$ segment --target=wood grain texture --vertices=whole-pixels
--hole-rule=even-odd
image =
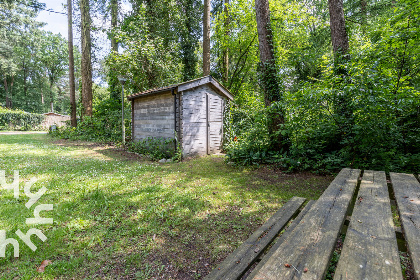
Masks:
[[[135,139],[134,135],[135,135],[134,118],[134,102],[131,102],[131,122],[132,120],[131,124],[132,136],[133,140]]]
[[[232,253],[215,269],[208,275],[204,279],[208,280],[213,279],[229,280],[234,279],[238,279],[245,273],[247,268],[252,265],[255,261],[263,252],[288,222],[297,212],[304,202],[305,198],[293,197],[264,224],[258,229],[239,247]]]
[[[335,245],[356,187],[360,171],[346,168],[339,173],[327,189],[311,208],[292,232],[287,237],[272,256],[252,279],[322,279],[325,275]],[[305,274],[304,270],[305,268],[309,269]],[[290,267],[286,267],[285,264],[290,264]]]
[[[365,171],[363,177],[347,233],[341,254],[334,277],[334,279],[376,279],[380,280],[385,279],[402,279],[402,274],[398,252],[397,242],[393,224],[391,208],[386,178],[385,172],[379,171]]]
[[[408,251],[412,261],[416,279],[420,279],[420,184],[412,174],[390,173],[391,181],[399,211],[402,226],[407,243]]]
[[[222,149],[222,145],[223,129],[222,130],[223,124],[223,110],[222,108],[223,98],[219,95],[212,89],[208,87],[207,89],[209,98],[208,111],[208,144],[209,145],[208,150],[209,154],[219,153]]]
[[[206,93],[203,89],[203,87],[197,87],[183,93],[183,113],[182,117],[183,141],[182,147],[184,156],[204,155],[207,154],[207,144],[206,107]]]
[[[213,79],[212,77],[212,81],[210,86],[216,90],[222,92],[228,99],[233,100],[233,97],[229,91],[222,86],[221,86],[219,82],[215,81],[214,77]]]
[[[208,75],[207,77],[203,77],[203,78],[199,80],[195,80],[188,83],[186,83],[179,85],[178,90],[178,92],[182,92],[188,90],[193,89],[200,86],[204,85],[210,82],[210,78]]]
[[[289,235],[293,232],[296,227],[301,221],[304,216],[311,208],[315,202],[316,201],[312,200],[307,203],[307,204],[299,214],[293,221],[286,229],[284,233],[275,241],[275,243],[254,269],[252,272],[246,279],[252,279],[265,264],[278,249],[280,246],[288,236]]]

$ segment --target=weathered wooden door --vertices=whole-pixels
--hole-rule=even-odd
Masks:
[[[182,104],[183,109],[182,124],[183,130],[182,137],[184,156],[212,154],[217,153],[221,151],[222,137],[223,104],[224,100],[209,87],[204,86],[193,90],[184,92]]]
[[[207,118],[207,154],[212,154],[217,153],[221,151],[223,129],[223,99],[219,96],[211,93],[207,93],[206,99],[207,115],[206,120]]]
[[[183,110],[182,122],[183,132],[183,146],[184,156],[201,155],[207,154],[207,122],[206,113],[207,109],[206,98],[206,94],[205,89],[199,89],[188,91],[183,94]]]

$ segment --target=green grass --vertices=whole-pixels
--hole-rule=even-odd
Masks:
[[[316,200],[325,189],[333,178],[306,174],[285,174],[266,167],[256,170],[234,167],[225,164],[223,158],[211,156],[179,163],[163,164],[142,161],[112,147],[94,145],[90,143],[57,141],[40,134],[0,135],[0,170],[5,170],[11,183],[13,170],[19,170],[21,178],[21,195],[19,200],[14,199],[12,191],[0,189],[0,230],[7,230],[7,238],[17,238],[14,232],[19,229],[25,234],[30,227],[25,224],[26,218],[33,217],[34,206],[41,204],[54,204],[53,212],[41,212],[41,216],[54,218],[54,225],[36,225],[49,239],[43,242],[33,235],[32,240],[38,248],[34,253],[20,240],[20,258],[13,258],[12,246],[8,246],[5,258],[0,258],[0,279],[147,279],[151,278],[170,279],[197,279],[205,275],[240,244],[292,196],[300,196]],[[25,206],[28,198],[23,195],[23,182],[35,177],[39,178],[31,192],[44,186],[49,190],[29,211]],[[43,260],[51,260],[52,264],[47,266],[43,274],[36,271]]]

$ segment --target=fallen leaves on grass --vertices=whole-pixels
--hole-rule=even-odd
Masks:
[[[45,271],[45,267],[53,263],[52,262],[51,260],[44,260],[41,264],[39,268],[38,266],[37,272],[40,272],[41,273]]]

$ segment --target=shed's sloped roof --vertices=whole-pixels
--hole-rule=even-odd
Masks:
[[[182,83],[158,88],[150,89],[146,91],[134,94],[127,97],[128,100],[132,100],[141,97],[168,91],[175,90],[178,92],[180,92],[197,87],[202,85],[209,84],[216,90],[223,95],[232,100],[234,98],[229,91],[215,79],[209,75],[204,77],[200,78]]]

